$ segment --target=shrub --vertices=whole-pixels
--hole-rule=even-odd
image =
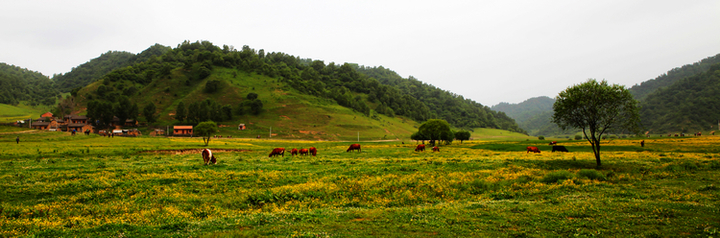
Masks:
[[[574,139],[575,137],[575,140],[581,140],[583,137],[579,135],[575,135]]]
[[[545,139],[544,136],[539,136],[538,139],[540,140],[544,140]]]
[[[605,175],[598,171],[593,169],[583,169],[578,172],[578,176],[581,177],[585,177],[592,180],[604,181],[607,179]]]
[[[564,171],[557,171],[546,174],[541,180],[541,182],[546,183],[555,183],[569,179],[570,179],[574,176],[571,172],[562,170]]]

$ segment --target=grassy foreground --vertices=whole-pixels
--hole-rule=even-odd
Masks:
[[[413,152],[414,144],[395,142],[362,142],[362,153],[345,153],[348,143],[276,140],[216,139],[210,143],[220,161],[217,165],[204,166],[197,149],[202,148],[201,140],[193,138],[109,138],[58,133],[23,133],[20,144],[15,143],[15,134],[3,132],[0,136],[0,236],[73,237],[105,236],[124,237],[148,236],[197,237],[277,236],[282,237],[428,236],[535,237],[558,236],[647,237],[717,237],[720,224],[720,155],[716,153],[720,137],[682,138],[646,140],[646,147],[640,148],[637,140],[613,140],[603,147],[603,167],[596,170],[593,155],[581,141],[559,141],[574,153],[552,153],[544,149],[541,154],[527,154],[523,148],[529,145],[544,146],[547,141],[469,141],[441,147],[441,153]],[[273,147],[305,148],[318,147],[318,157],[267,157]]]

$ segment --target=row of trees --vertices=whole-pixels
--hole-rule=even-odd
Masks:
[[[446,143],[444,144],[449,144],[455,139],[462,141],[470,139],[471,133],[468,131],[461,130],[456,132],[452,131],[450,124],[444,120],[440,119],[431,119],[421,124],[417,132],[412,134],[411,137],[412,140],[421,141],[429,141],[430,144],[434,145],[438,141]]]
[[[181,100],[176,107],[174,118],[180,122],[186,121],[195,124],[205,121],[215,121],[219,122],[232,120],[233,115],[242,115],[249,113],[257,115],[262,111],[263,105],[261,101],[256,93],[250,93],[245,97],[248,99],[241,102],[235,109],[230,105],[224,105],[222,106],[212,99],[209,98],[203,101],[191,103],[187,108]]]

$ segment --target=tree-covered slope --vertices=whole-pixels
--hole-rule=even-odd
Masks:
[[[720,106],[718,103],[720,100],[720,63],[716,63],[703,72],[679,80],[670,86],[662,88],[648,95],[645,99],[641,101],[641,119],[644,126],[653,133],[692,133],[700,131],[708,131],[717,130],[718,120],[720,117]]]
[[[54,104],[59,93],[56,89],[52,80],[38,72],[33,71],[4,63],[0,63],[0,103],[15,105],[22,101],[27,101],[29,105],[37,105],[39,104],[50,105]]]
[[[554,99],[546,96],[541,96],[528,99],[518,104],[512,104],[504,102],[492,107],[493,110],[503,112],[516,121],[520,127],[528,132],[528,134],[537,136],[540,135],[545,135],[543,136],[562,134],[563,132],[559,127],[550,121],[552,116]]]
[[[713,65],[720,62],[720,54],[706,58],[698,62],[673,69],[653,79],[640,83],[642,84],[632,86],[629,90],[632,93],[636,100],[642,101],[650,94],[662,88],[671,86],[678,81],[688,77],[702,73],[708,70]]]
[[[246,46],[239,50],[229,46],[218,47],[207,41],[191,43],[187,41],[161,55],[129,66],[115,69],[76,94],[79,103],[96,108],[106,108],[123,107],[117,103],[131,101],[125,107],[140,107],[152,101],[163,114],[172,114],[180,100],[185,104],[203,102],[208,98],[212,98],[219,108],[226,106],[232,107],[234,115],[241,115],[247,113],[247,108],[241,109],[245,94],[249,92],[247,88],[238,88],[241,82],[234,79],[243,75],[257,75],[257,77],[241,77],[247,80],[262,80],[275,82],[274,88],[287,92],[291,91],[316,98],[308,101],[329,100],[338,105],[356,112],[367,118],[379,120],[385,116],[392,118],[398,116],[420,122],[437,117],[450,119],[454,126],[463,128],[480,127],[498,128],[515,131],[521,131],[514,121],[502,113],[496,113],[479,104],[450,93],[416,82],[421,90],[441,94],[442,98],[428,93],[414,95],[412,90],[403,90],[398,87],[381,83],[376,79],[366,74],[355,65],[347,64],[338,65],[317,60],[303,59],[282,53],[266,53],[262,50],[257,51]],[[429,99],[446,104],[429,104],[425,104]],[[216,110],[211,105],[208,114]],[[254,87],[268,87],[263,84]],[[97,107],[91,105],[103,105]]]
[[[161,55],[171,48],[156,44],[138,54],[120,51],[108,51],[100,56],[72,69],[69,73],[54,75],[53,78],[61,92],[69,92],[76,88],[83,87],[100,78],[113,70],[134,64],[143,62],[153,57]]]
[[[355,67],[361,73],[379,81],[380,85],[376,86],[377,90],[371,90],[367,92],[369,101],[379,103],[381,108],[387,106],[393,110],[404,109],[394,104],[395,95],[408,95],[422,103],[429,112],[429,117],[443,119],[456,127],[469,129],[472,128],[495,128],[522,133],[524,132],[515,122],[512,118],[508,117],[505,113],[493,111],[488,107],[464,97],[422,82],[416,79],[411,76],[407,79],[403,78],[395,72],[383,67]]]

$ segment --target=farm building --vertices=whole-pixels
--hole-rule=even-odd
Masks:
[[[131,119],[127,119],[124,124],[124,126],[137,126],[138,122],[135,120]]]
[[[238,129],[239,130],[246,130],[246,128],[245,124],[239,124]]]
[[[46,122],[42,121],[40,122],[34,122],[31,124],[31,128],[40,130],[44,130],[57,131],[59,128],[59,126],[57,122],[56,121],[52,121]]]
[[[181,126],[174,126],[173,129],[173,135],[192,135],[193,133],[193,126],[190,126],[185,125]]]
[[[155,129],[154,131],[150,132],[150,136],[161,136],[165,135],[165,130],[161,129]]]
[[[72,131],[74,130],[79,133],[85,132],[85,131],[89,130],[91,133],[94,132],[94,128],[93,126],[89,124],[75,123],[71,123],[67,125],[67,129],[68,131]]]
[[[64,118],[67,123],[72,124],[88,124],[88,120],[87,116],[70,115],[66,115]]]
[[[47,112],[43,114],[39,117],[51,118],[53,117],[53,113],[49,112]]]

